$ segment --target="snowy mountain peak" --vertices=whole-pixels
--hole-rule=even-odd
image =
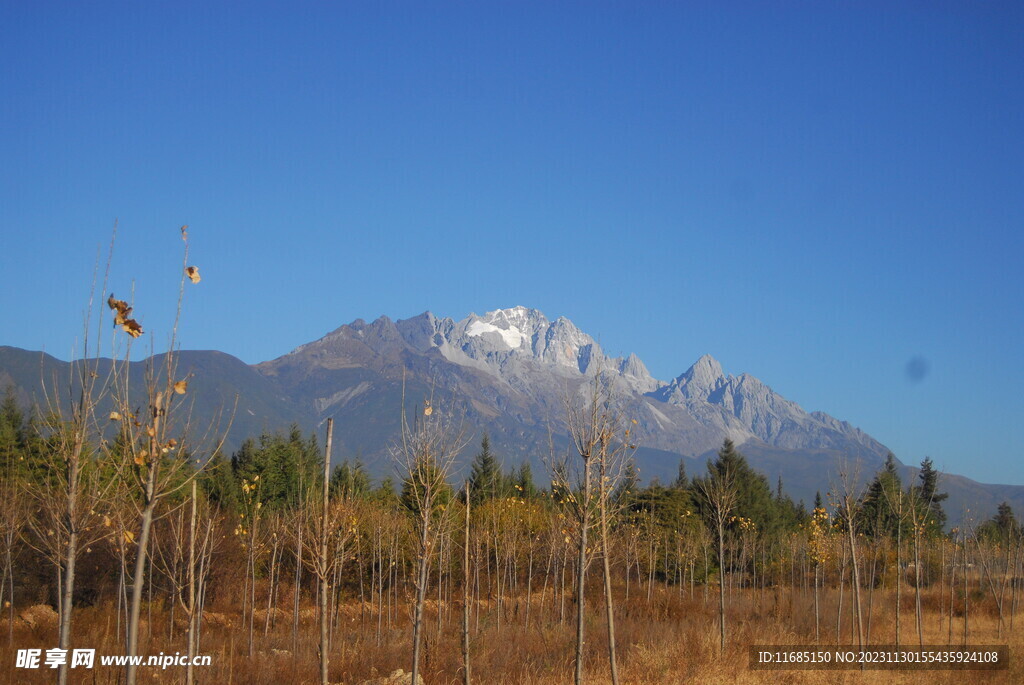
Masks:
[[[831,449],[854,455],[885,455],[887,449],[864,432],[822,413],[810,414],[751,375],[727,376],[719,362],[710,355],[701,356],[687,371],[666,384],[653,378],[638,356],[608,357],[597,342],[564,316],[550,321],[541,311],[520,306],[469,315],[460,321],[427,313],[395,322],[383,316],[369,323],[358,319],[277,360],[260,365],[266,374],[281,378],[308,378],[312,369],[323,369],[330,378],[370,372],[386,375],[418,369],[423,384],[444,383],[459,396],[472,397],[475,409],[492,418],[505,415],[540,417],[560,403],[566,389],[600,373],[606,374],[618,389],[642,404],[638,417],[645,444],[656,449],[683,450],[692,455],[716,448],[724,436],[738,443],[782,449]],[[348,389],[319,393],[309,401],[320,411],[353,399]],[[357,382],[352,392],[365,392]]]
[[[538,310],[519,305],[511,308],[495,310],[487,313],[482,319],[492,324],[499,325],[506,323],[511,326],[526,328],[534,327],[549,323],[544,314]]]
[[[501,340],[508,349],[514,350],[524,346],[531,347],[532,340],[539,329],[546,327],[549,322],[542,312],[522,306],[517,306],[512,308],[489,311],[482,318],[472,313],[465,321],[465,334],[471,338],[492,334],[492,340]]]
[[[470,337],[475,337],[487,334],[497,334],[498,337],[508,348],[513,349],[521,347],[525,337],[522,331],[517,327],[509,325],[505,327],[500,327],[483,320],[474,320],[466,327],[466,335]]]

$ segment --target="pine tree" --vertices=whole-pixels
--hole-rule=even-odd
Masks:
[[[0,479],[14,479],[25,470],[26,465],[24,460],[26,447],[25,416],[17,402],[13,386],[8,386],[3,400],[0,404]]]
[[[882,470],[878,472],[862,497],[858,511],[859,520],[857,528],[866,535],[871,536],[886,535],[896,539],[899,527],[906,527],[906,511],[900,511],[900,504],[905,495],[902,490],[902,485],[894,455],[890,453]]]
[[[481,450],[474,458],[470,478],[470,488],[472,503],[477,504],[485,500],[504,495],[503,481],[504,477],[499,462],[490,449],[490,442],[489,437],[485,432],[481,442]]]
[[[918,486],[917,499],[928,508],[927,516],[926,529],[930,535],[940,534],[947,519],[941,503],[949,497],[948,493],[937,493],[938,481],[938,473],[934,468],[932,460],[927,457],[922,461],[919,475],[920,485]]]
[[[627,464],[620,481],[612,497],[616,503],[625,503],[631,501],[637,494],[639,490],[639,472],[634,462],[631,459]]]
[[[232,472],[232,464],[218,451],[213,456],[205,469],[199,481],[200,486],[211,503],[215,503],[226,509],[233,511],[237,509],[239,498],[238,480],[236,481]]]
[[[680,459],[677,472],[677,476],[672,485],[673,488],[683,490],[688,489],[690,485],[689,479],[686,472],[685,459]]]
[[[394,481],[392,477],[388,476],[382,479],[377,486],[370,494],[371,499],[384,505],[390,508],[397,508],[401,502],[397,493],[396,493]]]
[[[777,529],[780,524],[780,512],[766,477],[754,471],[741,453],[737,451],[733,442],[726,438],[715,460],[708,462],[709,478],[723,478],[728,474],[732,479],[735,492],[735,502],[732,508],[732,515],[752,520],[759,532],[768,533]],[[694,479],[695,486],[698,490],[705,479]]]
[[[1009,534],[1014,533],[1019,529],[1019,525],[1016,519],[1011,507],[1008,502],[1004,501],[998,506],[997,513],[993,518],[993,520],[1000,531]]]
[[[400,501],[409,511],[416,515],[420,515],[419,504],[423,497],[425,488],[436,488],[436,493],[432,496],[434,507],[431,512],[442,509],[453,499],[454,494],[449,484],[441,479],[439,468],[435,462],[421,464],[416,474],[408,474],[403,480]],[[436,485],[440,482],[440,486]]]
[[[976,535],[980,538],[993,542],[1005,544],[1024,533],[1024,527],[1018,522],[1010,504],[1004,500],[998,506],[996,514],[978,526]]]
[[[519,494],[523,498],[528,499],[535,498],[538,493],[533,477],[531,464],[528,460],[524,460],[521,464],[514,478],[514,484]]]
[[[340,465],[336,465],[332,473],[330,487],[333,494],[348,497],[361,497],[370,490],[370,479],[362,462],[358,459],[351,463],[346,459]]]

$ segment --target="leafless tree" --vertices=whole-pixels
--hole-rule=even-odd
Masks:
[[[897,647],[901,644],[902,620],[901,602],[902,598],[902,586],[904,578],[903,549],[903,528],[910,512],[906,495],[900,486],[883,488],[882,490],[886,504],[895,521],[896,531],[896,538],[895,542],[897,562],[896,567],[895,635],[895,643]]]
[[[301,537],[301,559],[319,582],[319,678],[322,684],[327,684],[330,646],[329,623],[329,601],[333,579],[349,553],[348,544],[356,534],[358,521],[355,505],[344,492],[331,499],[329,485],[329,472],[333,435],[333,419],[328,418],[327,439],[325,447],[323,479],[313,485],[321,490],[316,497],[312,487],[304,500],[317,502],[317,506],[305,510],[305,521],[295,519],[292,524],[306,533]]]
[[[614,610],[611,594],[609,556],[610,542],[609,529],[613,506],[612,496],[623,475],[627,456],[632,450],[629,427],[624,424],[622,408],[618,405],[609,377],[599,372],[574,395],[567,391],[563,401],[566,427],[573,448],[579,460],[572,469],[552,456],[551,468],[553,484],[558,496],[574,525],[577,558],[576,569],[576,638],[574,682],[580,685],[584,678],[584,661],[585,591],[587,570],[592,557],[589,541],[589,533],[596,513],[602,538],[605,602],[609,644],[609,661],[613,683],[619,683],[615,646]],[[574,471],[576,483],[569,478]]]
[[[406,411],[403,389],[403,409],[401,417],[401,441],[392,447],[392,457],[405,476],[407,485],[403,494],[414,517],[417,536],[415,589],[416,595],[413,616],[412,682],[418,682],[422,638],[423,614],[430,563],[442,534],[449,521],[450,488],[447,482],[456,458],[466,444],[464,425],[451,408],[434,407],[431,398],[425,401],[421,412],[410,421]]]
[[[187,487],[200,471],[204,461],[195,457],[203,444],[217,443],[208,453],[215,453],[223,443],[224,430],[219,439],[209,439],[216,432],[221,416],[210,417],[206,433],[189,446],[185,438],[191,435],[191,414],[184,401],[189,381],[178,374],[178,331],[186,284],[200,281],[197,267],[188,265],[189,253],[187,226],[180,229],[184,245],[175,319],[171,328],[166,352],[160,357],[153,354],[152,343],[143,381],[145,392],[141,410],[135,408],[139,399],[131,391],[130,343],[122,360],[113,364],[111,394],[115,409],[109,417],[119,422],[122,436],[117,454],[110,452],[109,457],[119,457],[120,476],[127,484],[138,506],[135,564],[132,580],[126,652],[128,656],[138,655],[138,634],[143,589],[149,561],[149,543],[159,504],[170,495]],[[141,328],[130,316],[132,308],[112,295],[107,300],[115,321],[133,340],[141,335]],[[130,658],[126,667],[126,685],[135,685],[138,665]]]
[[[726,525],[738,498],[735,480],[737,475],[727,466],[723,469],[709,468],[708,477],[695,481],[699,492],[706,504],[708,522],[716,534],[718,546],[719,578],[719,612],[720,634],[720,651],[724,653],[726,641],[726,626],[724,576],[726,567],[725,546],[725,535]]]
[[[35,535],[29,537],[30,544],[54,563],[57,573],[59,620],[58,648],[68,650],[70,645],[77,558],[81,550],[97,538],[97,507],[112,479],[104,479],[91,457],[103,432],[96,408],[110,392],[111,377],[102,367],[100,358],[103,324],[98,325],[93,339],[91,329],[96,281],[95,275],[83,326],[82,358],[70,364],[70,379],[67,387],[60,387],[56,380],[42,379],[45,398],[43,409],[43,457],[48,475],[46,482],[30,480],[28,490],[37,514],[28,521]],[[115,225],[101,288],[105,291],[116,230]],[[66,662],[58,667],[58,685],[66,685],[68,675]],[[135,321],[125,318],[123,325],[134,331]],[[95,339],[95,349],[89,349]]]
[[[4,606],[4,599],[8,602],[9,613],[8,620],[8,643],[13,643],[14,581],[14,566],[19,548],[19,542],[29,519],[28,510],[28,499],[22,486],[7,478],[0,486],[0,545],[2,545],[3,571],[0,581],[0,606]]]
[[[629,456],[637,449],[632,440],[632,425],[636,424],[635,419],[628,425],[623,419],[623,414],[610,395],[606,395],[605,410],[601,415],[603,423],[600,430],[596,454],[598,475],[598,490],[597,494],[599,521],[602,540],[602,563],[611,678],[614,685],[618,685],[619,679],[616,654],[615,628],[610,565],[611,549],[609,532],[610,522],[619,512],[622,504],[614,499],[627,467]],[[594,385],[603,383],[600,376]]]
[[[470,654],[470,638],[469,634],[470,622],[470,590],[471,584],[470,571],[471,495],[471,485],[468,478],[465,483],[465,506],[464,529],[463,562],[463,601],[462,634],[463,665],[464,685],[470,685],[471,681]]]
[[[851,474],[849,468],[844,465],[840,472],[838,487],[833,489],[837,499],[837,507],[844,524],[852,567],[852,579],[851,583],[854,596],[854,613],[857,621],[858,647],[864,647],[864,632],[861,605],[858,549],[856,543],[856,531],[860,498],[858,491],[856,474]]]

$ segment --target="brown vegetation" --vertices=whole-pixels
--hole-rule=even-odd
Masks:
[[[750,671],[747,666],[747,644],[814,643],[813,599],[808,590],[781,588],[735,589],[729,603],[730,642],[723,656],[719,654],[718,603],[700,591],[657,583],[649,601],[643,596],[623,603],[624,587],[620,581],[615,587],[618,609],[616,619],[620,678],[629,683],[1024,683],[1024,666],[1014,657],[1009,671],[867,671]],[[569,616],[559,617],[558,598],[550,592],[533,598],[531,628],[525,627],[525,598],[504,598],[502,625],[497,623],[497,601],[482,599],[471,608],[482,615],[480,630],[472,634],[473,676],[480,683],[565,683],[572,679],[575,631]],[[248,656],[238,599],[225,592],[204,613],[201,653],[213,656],[213,666],[196,668],[197,683],[318,683],[317,612],[309,598],[301,613],[300,629],[306,637],[293,655],[289,621],[279,621],[269,632],[257,632],[254,655]],[[379,643],[376,634],[377,606],[348,599],[337,606],[330,664],[330,682],[358,683],[409,668],[409,635],[415,591],[411,581],[399,593],[402,609],[383,617],[384,627]],[[421,672],[427,685],[461,682],[461,601],[441,604],[440,632],[437,601],[427,601],[424,614],[424,641]],[[124,648],[114,629],[115,605],[108,602],[78,610],[74,644],[98,648],[98,653],[120,654]],[[183,651],[185,621],[169,622],[169,609],[163,601],[146,608],[141,630],[141,654]],[[981,600],[972,607],[972,644],[1009,644],[1013,656],[1024,646],[1020,633],[997,637],[998,610],[992,601]],[[36,623],[37,607],[15,623],[13,647],[48,649],[56,644],[56,621],[52,610]],[[926,644],[947,644],[948,634],[944,592],[936,586],[922,593]],[[894,592],[876,593],[872,614],[874,644],[894,642]],[[49,669],[15,669],[12,648],[5,648],[6,655],[0,666],[0,681],[12,683],[48,683],[53,677]],[[606,646],[601,639],[586,644],[588,682],[608,682]],[[118,683],[118,669],[98,667],[92,671],[71,670],[70,683]],[[141,682],[184,683],[184,668],[139,668]],[[838,603],[838,589],[822,590],[821,613],[834,619]],[[594,636],[603,632],[602,611],[588,617],[588,632]],[[843,644],[855,641],[849,615],[842,628]],[[599,602],[602,587],[597,581],[587,591]],[[912,599],[904,603],[904,612],[915,608]],[[834,643],[834,633],[821,644]],[[953,612],[957,628],[963,620]],[[293,594],[281,587],[282,598]],[[288,604],[278,607],[290,615]],[[260,586],[257,596],[270,589]]]

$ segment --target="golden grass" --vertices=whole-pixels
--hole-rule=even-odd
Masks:
[[[719,655],[716,590],[710,589],[706,605],[701,587],[692,599],[675,588],[656,587],[650,602],[634,595],[627,604],[619,593],[616,617],[620,667],[623,683],[661,683],[809,685],[855,683],[894,685],[902,684],[1024,683],[1024,666],[1018,657],[1024,647],[1024,638],[1016,622],[1012,633],[1005,624],[1001,636],[991,600],[972,603],[970,643],[1010,645],[1012,666],[1006,671],[758,671],[747,668],[748,645],[814,643],[813,599],[801,591],[778,589],[734,591],[728,612],[729,645],[724,655]],[[264,636],[264,623],[257,620],[254,655],[247,656],[247,633],[238,610],[226,596],[206,613],[201,652],[213,656],[213,666],[196,669],[198,683],[267,685],[317,683],[317,627],[311,603],[302,607],[299,650],[292,655],[291,606],[282,606],[275,614],[276,626]],[[493,603],[481,606],[481,631],[472,635],[472,663],[474,683],[564,684],[572,680],[574,644],[573,606],[568,601],[564,623],[550,605],[542,608],[535,597],[529,629],[525,625],[525,602],[507,601],[500,628]],[[378,646],[373,608],[353,602],[341,607],[332,647],[330,673],[332,682],[357,683],[399,668],[410,670],[409,604],[403,605],[392,628],[385,627]],[[428,685],[461,683],[461,605],[446,607],[441,633],[437,632],[437,602],[427,606],[425,646],[421,670]],[[0,683],[49,683],[55,673],[46,667],[35,671],[14,668],[16,648],[49,648],[56,645],[55,627],[51,621],[36,621],[34,627],[17,618],[12,647],[7,645],[7,622],[0,623]],[[96,648],[98,654],[119,654],[114,607],[104,604],[75,611],[73,646]],[[588,598],[586,683],[608,683],[604,612],[597,586]],[[183,652],[186,642],[180,627],[169,637],[169,617],[162,605],[152,607],[152,631],[147,621],[140,630],[143,654]],[[871,616],[872,644],[891,644],[894,640],[894,594],[875,591]],[[948,637],[948,617],[939,611],[944,605],[937,589],[926,592],[924,603],[924,643],[946,645]],[[821,605],[822,644],[836,644],[836,592],[823,590]],[[184,683],[184,667],[140,668],[140,683]],[[96,666],[93,670],[71,669],[71,683],[118,683],[118,670]],[[913,592],[904,592],[902,643],[917,644]],[[841,643],[854,643],[848,591],[844,599]],[[962,639],[963,617],[953,616],[953,645]]]

